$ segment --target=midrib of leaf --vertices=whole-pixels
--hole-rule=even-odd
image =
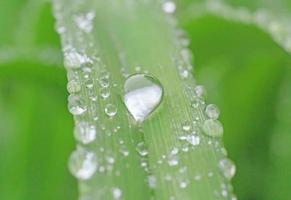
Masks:
[[[182,58],[180,54],[181,48],[174,35],[175,29],[170,16],[166,16],[161,12],[160,4],[154,1],[94,1],[88,0],[83,2],[63,0],[54,2],[54,11],[58,26],[65,28],[65,32],[61,34],[63,49],[71,47],[91,58],[98,57],[94,62],[89,79],[95,83],[91,93],[98,96],[97,102],[90,101],[88,90],[85,85],[85,80],[82,69],[76,70],[74,76],[69,75],[69,79],[79,79],[82,85],[79,96],[84,99],[89,111],[83,115],[75,117],[75,122],[85,121],[93,123],[98,127],[99,134],[93,143],[85,146],[86,149],[95,152],[101,166],[106,164],[105,160],[107,153],[115,158],[113,169],[104,173],[98,172],[88,181],[79,181],[81,197],[91,199],[112,199],[112,189],[117,186],[122,192],[122,199],[148,199],[152,196],[157,199],[168,199],[172,197],[178,199],[227,199],[231,198],[221,195],[224,183],[229,196],[232,192],[231,184],[222,175],[218,168],[218,161],[224,157],[221,140],[207,137],[201,132],[197,133],[201,139],[200,145],[186,152],[178,153],[179,162],[178,166],[169,166],[167,161],[170,151],[175,147],[180,148],[181,144],[177,137],[183,134],[182,124],[188,121],[192,122],[197,117],[199,118],[197,124],[201,124],[205,119],[204,113],[201,107],[197,109],[191,108],[191,101],[195,99],[193,90],[196,82],[190,74],[186,80],[180,77],[175,60],[184,64],[189,61]],[[165,93],[162,103],[156,111],[139,127],[133,122],[121,100],[123,93],[123,84],[125,80],[120,71],[123,67],[131,74],[136,73],[135,66],[140,66],[142,71],[146,71],[158,78],[164,87]],[[94,30],[89,33],[82,32],[72,20],[75,15],[83,14],[89,11],[95,11]],[[98,92],[100,88],[97,80],[104,68],[110,73],[111,95],[109,99],[105,100],[101,99]],[[141,158],[135,150],[135,145],[141,141],[145,142],[149,152],[147,158]],[[118,110],[117,115],[110,119],[103,113],[106,103],[111,103],[117,106]],[[123,140],[130,153],[128,157],[124,157],[119,152],[120,146],[119,141]],[[150,188],[146,182],[149,175],[155,176],[157,180],[156,188]],[[149,171],[145,171],[140,165],[140,159],[145,159],[149,166]],[[189,181],[189,185],[185,188],[180,187],[181,181]],[[121,127],[117,134],[111,131],[117,126]],[[201,175],[202,179],[198,181],[193,180],[197,175]],[[169,181],[164,180],[169,174],[173,178]],[[98,115],[99,119],[95,122],[92,117]],[[182,168],[187,170],[183,173],[179,172]],[[100,147],[104,147],[104,152],[99,151]],[[116,176],[116,171],[120,171],[120,176]],[[68,73],[71,74],[72,70],[68,68]],[[157,164],[159,160],[163,160],[161,164]],[[208,177],[209,172],[214,176]],[[107,135],[110,131],[112,136]],[[119,55],[124,55],[121,59]]]

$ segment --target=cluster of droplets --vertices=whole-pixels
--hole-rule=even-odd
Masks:
[[[234,7],[226,3],[222,0],[209,0],[205,1],[205,5],[200,5],[205,8],[199,10],[205,10],[219,16],[232,21],[234,20],[237,21],[250,24],[255,24],[263,30],[271,34],[274,40],[289,52],[291,52],[291,29],[289,25],[290,23],[290,16],[280,15],[279,13],[275,14],[269,10],[261,8],[253,12],[244,7]]]
[[[173,147],[169,152],[161,157],[158,162],[159,164],[166,163],[171,167],[182,167],[179,163],[180,155],[184,152],[198,149],[201,143],[205,143],[211,145],[211,149],[218,151],[222,158],[217,160],[217,168],[221,171],[221,175],[227,180],[230,180],[235,174],[235,166],[232,161],[227,158],[226,152],[221,143],[220,139],[223,134],[223,127],[219,120],[220,111],[216,105],[212,104],[207,105],[205,100],[206,96],[206,91],[204,87],[196,84],[191,72],[193,67],[191,63],[192,55],[188,49],[189,41],[184,31],[176,28],[177,21],[172,16],[176,7],[173,1],[165,1],[162,5],[162,9],[166,14],[167,21],[174,27],[173,33],[175,40],[176,51],[174,54],[174,61],[180,76],[183,81],[186,95],[191,99],[191,103],[190,107],[194,111],[192,117],[191,115],[192,121],[187,121],[182,123],[181,128],[182,129],[176,130],[181,132],[178,137],[178,140],[181,141],[181,145]],[[184,177],[179,173],[175,178],[179,180],[179,186],[182,188],[186,188],[191,182],[191,180],[200,181],[204,177],[213,178],[213,171],[209,171],[204,176],[202,173],[198,174],[192,179],[189,177]],[[220,196],[235,200],[236,198],[232,193],[232,189],[230,183],[226,182],[219,193]],[[186,167],[183,171],[183,165],[181,170],[181,172],[186,171]],[[171,176],[166,176],[169,180]]]

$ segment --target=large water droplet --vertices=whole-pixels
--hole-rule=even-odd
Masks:
[[[159,81],[153,77],[145,74],[136,74],[127,78],[127,79],[124,85],[124,89],[125,93],[124,98],[124,102],[128,110],[132,116],[136,121],[141,122],[152,112],[157,108],[160,103],[162,99],[163,93],[163,89]]]
[[[221,123],[218,120],[208,119],[204,121],[203,126],[204,127],[202,127],[205,134],[212,137],[221,137],[223,134],[223,127]]]
[[[94,153],[93,152],[89,152],[81,148],[76,149],[71,155],[69,159],[69,169],[70,171],[76,178],[86,180],[92,177],[95,172],[97,168],[97,159]]]
[[[228,179],[230,179],[235,175],[236,169],[235,165],[231,160],[226,158],[227,159],[223,159],[219,161],[219,167],[224,176]]]
[[[74,131],[74,135],[76,139],[84,144],[87,144],[95,140],[96,136],[96,128],[95,126],[90,124],[86,122],[81,122],[77,124]]]

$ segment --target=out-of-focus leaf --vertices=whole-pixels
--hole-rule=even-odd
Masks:
[[[290,64],[290,56],[282,49],[272,41],[270,37],[252,25],[244,25],[240,23],[229,22],[211,15],[191,20],[184,24],[192,40],[191,47],[195,55],[195,67],[194,72],[199,81],[205,84],[210,94],[210,102],[214,102],[218,104],[222,111],[222,119],[225,129],[225,142],[231,158],[235,160],[238,170],[237,176],[234,180],[234,186],[238,195],[239,199],[272,199],[266,191],[267,189],[271,190],[270,183],[273,180],[268,175],[273,172],[269,170],[269,166],[274,165],[274,157],[269,153],[270,149],[270,142],[273,137],[273,130],[275,123],[276,102],[278,97],[278,93],[283,75]],[[287,197],[281,195],[278,189],[273,196],[283,199]],[[281,179],[282,183],[288,182],[286,177]],[[280,163],[285,163],[282,159]]]
[[[67,170],[67,159],[74,146],[72,134],[72,119],[67,110],[65,83],[66,85],[65,70],[60,67],[61,60],[58,36],[54,31],[53,20],[50,2],[40,1],[11,0],[0,2],[0,24],[1,28],[0,35],[0,161],[0,200],[16,200],[25,199],[29,200],[76,199],[77,193],[76,183]]]

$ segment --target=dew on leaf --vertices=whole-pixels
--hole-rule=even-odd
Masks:
[[[95,172],[97,168],[97,159],[94,153],[92,152],[87,151],[81,148],[76,149],[71,155],[69,159],[69,169],[72,174],[77,178],[79,179],[86,180],[91,178]]]
[[[114,187],[113,189],[112,187],[112,191],[113,199],[115,200],[119,200],[121,198],[122,194],[122,190],[120,188],[116,187]]]
[[[148,151],[144,143],[145,142],[141,142],[137,144],[136,149],[138,153],[142,156],[146,156],[148,153]]]
[[[68,101],[68,108],[70,112],[74,115],[80,115],[87,111],[87,107],[85,105],[83,100],[78,96],[71,94],[70,96],[69,94]]]
[[[74,80],[69,81],[67,85],[67,91],[71,94],[80,92],[81,88],[81,87],[80,83],[76,80],[72,79]]]
[[[124,91],[125,93],[123,99],[128,111],[131,115],[136,121],[141,122],[152,112],[156,109],[161,102],[163,94],[163,90],[162,86],[157,79],[151,76],[144,74],[136,74],[127,78],[124,85]]]
[[[110,117],[112,117],[116,115],[117,113],[117,107],[115,105],[111,104],[107,104],[105,107],[105,113]]]
[[[170,1],[166,1],[162,4],[162,8],[164,12],[169,13],[174,13],[176,9],[176,6],[174,2]]]
[[[205,114],[211,119],[215,120],[219,117],[220,113],[219,109],[216,105],[212,104],[211,104],[207,105],[207,106],[205,110]]]
[[[218,166],[219,164],[219,167],[221,171],[225,178],[230,179],[235,175],[236,169],[235,165],[230,159],[226,158],[221,160],[220,159]]]
[[[223,127],[221,123],[218,120],[208,119],[204,121],[202,128],[205,134],[212,137],[221,137],[223,134]]]
[[[87,144],[94,141],[96,137],[96,129],[95,125],[92,125],[86,122],[79,122],[76,126],[74,131],[74,135],[77,140],[84,144]]]

